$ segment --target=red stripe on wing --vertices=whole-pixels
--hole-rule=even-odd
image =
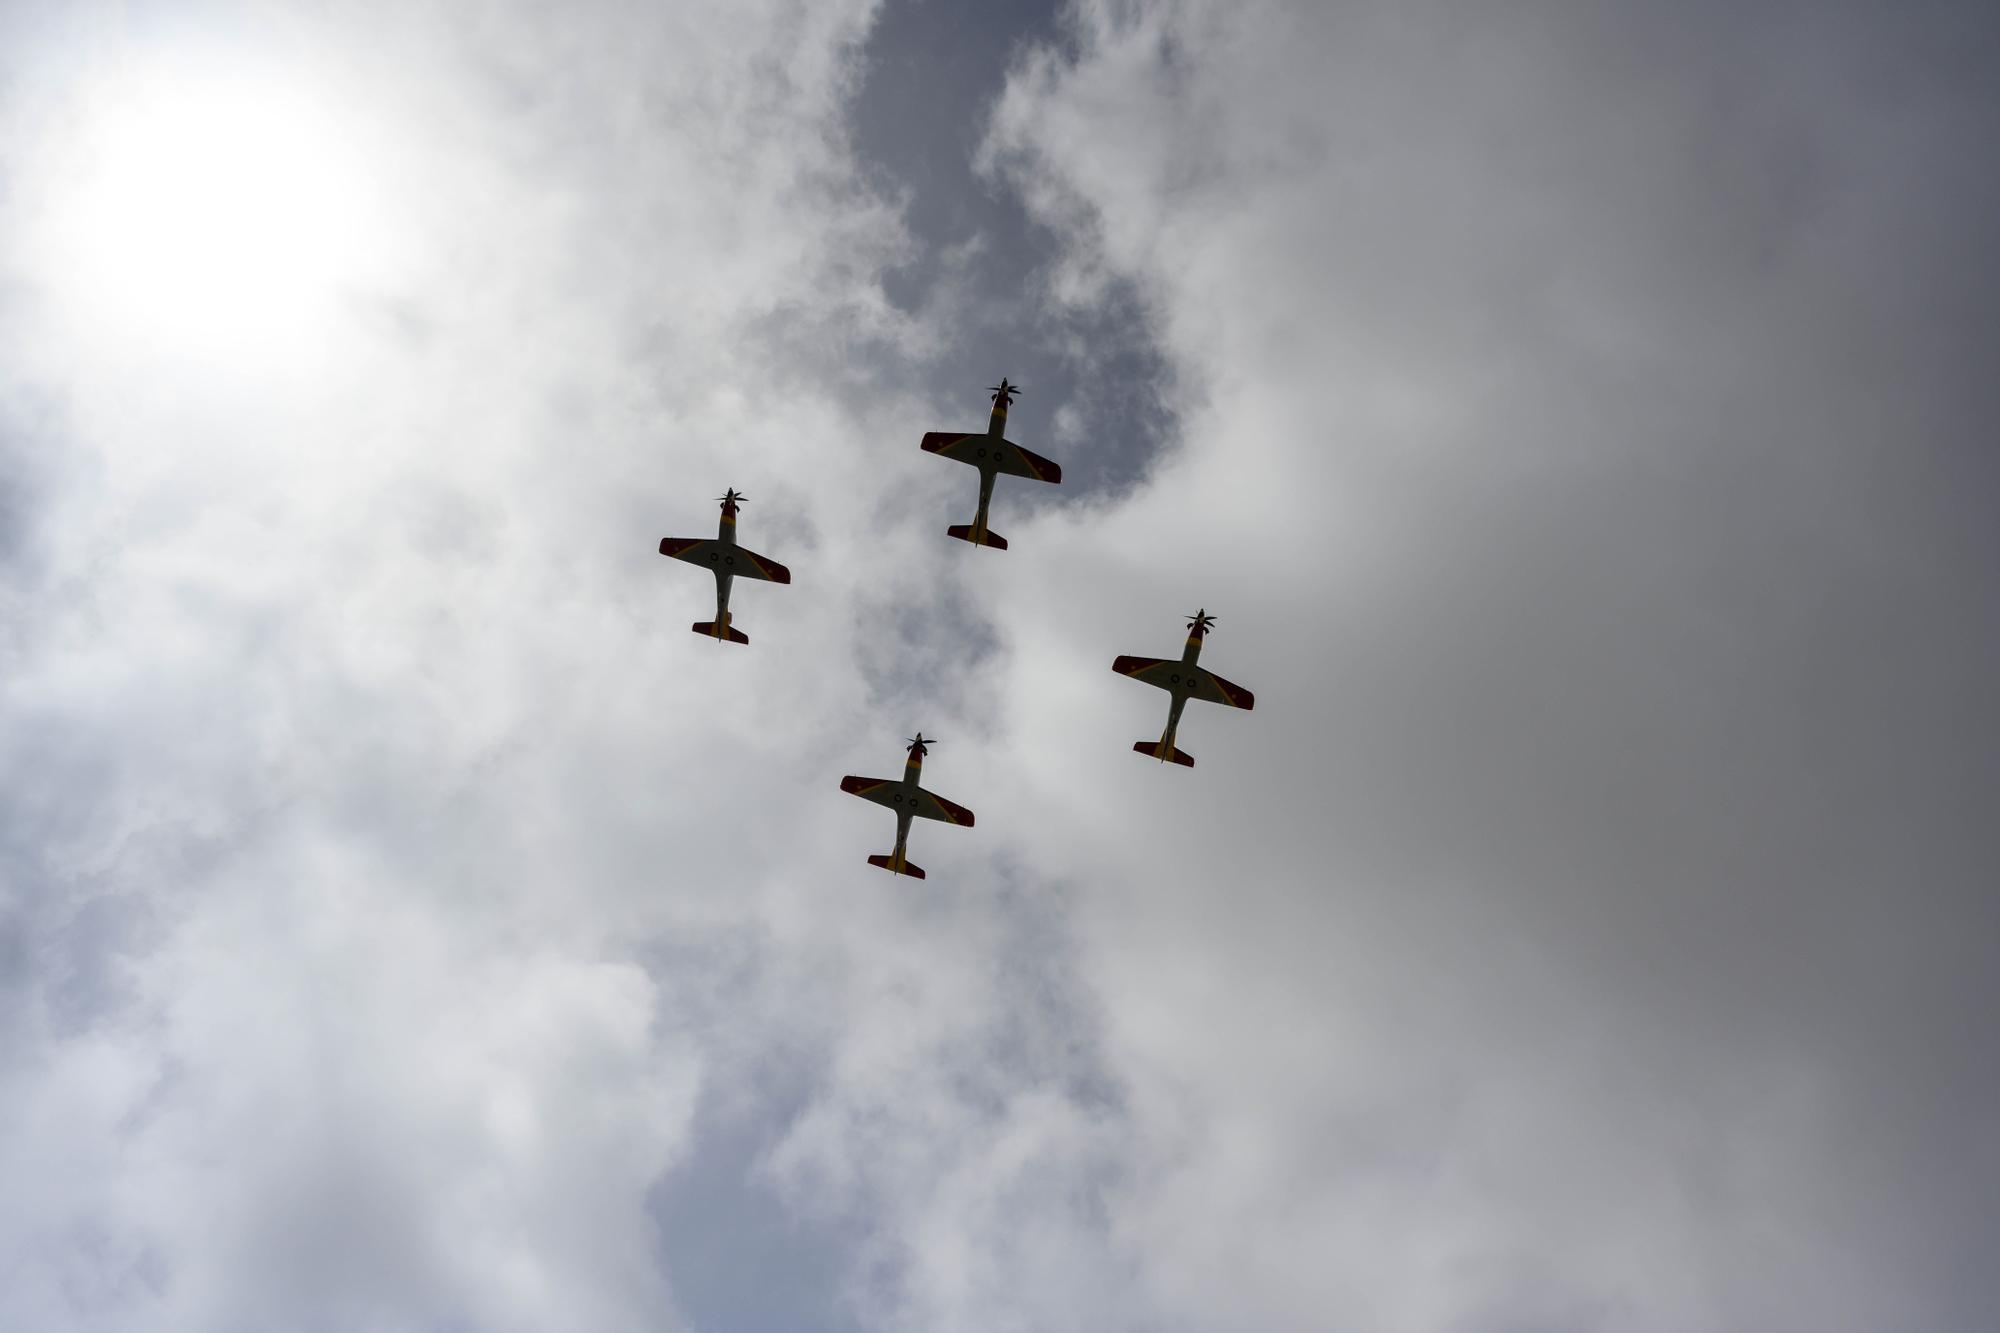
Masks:
[[[1167,660],[1129,655],[1121,655],[1114,660],[1113,671],[1126,676],[1139,677],[1152,668],[1167,665]]]
[[[1032,472],[1036,479],[1050,483],[1060,483],[1063,471],[1058,463],[1016,445],[1015,448],[1021,459]]]
[[[950,822],[958,826],[971,827],[975,822],[975,817],[972,811],[951,801],[931,793],[925,793],[941,807],[950,818]]]
[[[1209,672],[1208,678],[1217,688],[1229,705],[1244,710],[1252,710],[1254,706],[1254,696],[1252,692]]]
[[[789,584],[791,578],[788,567],[753,552],[743,552],[762,574],[766,580],[780,584]]]

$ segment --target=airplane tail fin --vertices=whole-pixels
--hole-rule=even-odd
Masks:
[[[691,627],[693,632],[705,636],[746,645],[749,641],[748,636],[725,622],[719,630],[716,622],[696,622]]]
[[[975,536],[972,525],[953,525],[947,528],[948,535],[978,545],[982,545],[1003,551],[1008,549],[1008,543],[1004,538],[988,529],[982,536]]]
[[[898,865],[895,858],[890,855],[872,855],[867,858],[869,864],[918,879],[926,878],[924,870],[905,859]]]
[[[1193,756],[1162,741],[1141,740],[1134,743],[1133,750],[1146,756],[1192,768],[1195,762]]]

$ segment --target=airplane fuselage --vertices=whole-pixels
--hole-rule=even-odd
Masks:
[[[1191,768],[1195,758],[1179,750],[1175,744],[1178,726],[1185,705],[1191,698],[1246,710],[1254,708],[1255,694],[1197,665],[1206,632],[1214,620],[1203,611],[1190,618],[1188,634],[1180,660],[1121,655],[1112,662],[1112,670],[1169,693],[1171,707],[1164,732],[1157,741],[1140,740],[1133,745],[1134,751]]]
[[[869,856],[869,864],[920,879],[925,877],[924,870],[907,862],[907,843],[912,821],[917,816],[970,828],[974,822],[973,812],[921,787],[920,782],[924,744],[920,734],[908,751],[904,775],[900,780],[879,779],[848,775],[840,781],[842,790],[888,808],[896,815],[897,825],[895,844],[891,854]]]
[[[1061,481],[1061,466],[1005,439],[1004,431],[1012,395],[1019,391],[1004,379],[994,387],[988,425],[984,432],[925,432],[920,448],[976,468],[979,474],[978,504],[971,524],[952,524],[946,535],[1003,552],[1009,544],[990,528],[989,509],[997,475],[1003,472],[1055,485]]]
[[[889,801],[898,821],[895,842],[891,855],[893,869],[900,872],[906,860],[907,840],[912,825],[915,798],[919,790],[919,780],[923,762],[920,756],[912,755],[907,759],[904,779],[892,785]]]
[[[975,465],[979,471],[980,485],[976,515],[972,525],[974,542],[983,541],[989,529],[988,510],[998,471],[998,450],[992,450],[984,461],[977,461]],[[996,401],[989,419],[987,437],[1002,441],[1008,412],[1005,396],[1001,395]]]
[[[729,623],[728,603],[733,581],[733,573],[720,565],[712,568],[717,584],[717,608],[715,624],[726,631]],[[736,531],[736,515],[730,507],[725,506],[720,516],[717,541],[721,544],[732,547],[737,544]]]
[[[1185,705],[1190,697],[1195,676],[1190,672],[1184,674],[1180,683],[1169,686],[1170,702],[1170,715],[1159,745],[1169,750],[1174,748],[1178,724]],[[1188,636],[1181,661],[1191,667],[1195,665],[1201,651],[1204,631],[1196,627]]]
[[[747,644],[750,639],[732,626],[728,608],[735,575],[740,574],[750,579],[786,584],[792,580],[788,568],[738,544],[737,535],[738,508],[744,498],[732,489],[721,500],[721,515],[715,540],[664,536],[659,545],[660,554],[707,569],[716,579],[717,611],[713,622],[698,622],[690,627],[696,633],[722,641]]]

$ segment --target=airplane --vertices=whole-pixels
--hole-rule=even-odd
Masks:
[[[926,878],[924,870],[906,860],[906,843],[913,816],[939,820],[963,827],[974,826],[973,812],[920,787],[918,781],[927,747],[938,742],[934,739],[927,740],[920,732],[910,740],[905,775],[901,781],[848,775],[841,780],[841,789],[895,810],[897,818],[897,833],[893,851],[886,855],[872,855],[867,858],[869,864],[919,879]]]
[[[717,592],[716,620],[693,623],[693,633],[747,645],[748,636],[734,628],[728,604],[733,578],[738,575],[788,585],[792,577],[785,566],[736,544],[736,514],[747,498],[731,489],[720,499],[721,509],[718,536],[715,540],[667,537],[660,540],[659,553],[707,568],[715,575]]]
[[[988,529],[988,506],[998,471],[1050,483],[1061,483],[1061,466],[1002,438],[1010,400],[1021,391],[1003,378],[999,385],[991,387],[993,405],[986,433],[928,432],[922,438],[921,449],[977,467],[981,473],[977,513],[972,524],[948,526],[947,535],[1004,552],[1009,545],[1004,538]]]
[[[1113,662],[1114,671],[1168,691],[1172,699],[1165,731],[1158,741],[1139,740],[1131,747],[1137,752],[1192,768],[1194,759],[1173,744],[1184,704],[1191,698],[1248,710],[1254,707],[1254,694],[1196,665],[1205,633],[1216,619],[1200,609],[1189,619],[1190,631],[1180,661],[1121,655]]]

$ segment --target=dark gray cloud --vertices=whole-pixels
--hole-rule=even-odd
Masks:
[[[1119,626],[1117,650],[1169,643],[1172,610],[1220,609],[1216,668],[1259,690],[1260,714],[1182,732],[1215,786],[1155,810],[1124,795],[1112,828],[1204,826],[1103,904],[1096,959],[1123,1068],[1180,1085],[1238,1137],[1177,1152],[1157,1193],[1133,1204],[1166,1254],[1178,1308],[1275,1327],[1344,1318],[1373,1326],[1979,1327],[2000,1299],[1969,1257],[1989,1234],[1991,1045],[1962,1018],[1992,1007],[1999,845],[1978,803],[1996,778],[1994,540],[1989,378],[1969,371],[1995,344],[2000,292],[1983,229],[1994,173],[1967,167],[1997,116],[1962,51],[1991,48],[1991,24],[1938,8],[1890,24],[1862,9],[1608,15],[1272,10],[1250,18],[1194,5],[1087,9],[1084,54],[1032,65],[1003,112],[1000,149],[1049,216],[1070,219],[1078,269],[1111,268],[1159,298],[1164,341],[1205,395],[1185,406],[1190,455],[1096,537],[1068,529],[1053,562],[1090,560],[1054,615]],[[1297,1236],[1297,1262],[1206,1227],[1187,1236],[1184,1187]],[[1067,715],[1109,753],[1138,726],[1097,726],[1080,702]],[[1126,885],[1127,844],[1091,863],[1104,885]],[[1120,793],[1129,780],[1090,771],[1067,789]],[[1048,686],[1063,656],[1040,634],[1038,680]],[[1136,1100],[1139,1120],[1185,1117]]]
[[[1063,40],[1062,7],[1052,2],[981,5],[971,10],[928,0],[900,0],[883,6],[864,52],[866,74],[850,113],[862,171],[900,201],[912,248],[880,276],[886,296],[901,308],[930,318],[931,335],[912,386],[948,414],[922,429],[976,429],[985,423],[983,388],[1004,374],[1029,388],[1010,418],[1009,436],[1064,463],[1064,492],[1022,486],[1004,502],[1026,509],[1126,491],[1171,442],[1174,424],[1166,392],[1172,369],[1158,351],[1139,296],[1127,283],[1114,282],[1082,299],[1066,299],[1050,285],[1062,241],[985,162],[983,148],[989,115],[1015,62],[1029,49]]]

